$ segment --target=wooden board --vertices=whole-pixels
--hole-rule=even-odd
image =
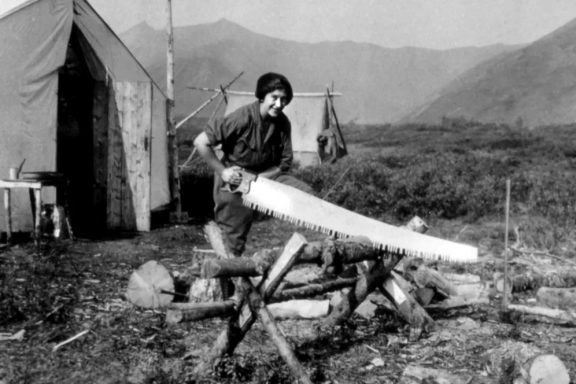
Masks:
[[[152,260],[147,262],[134,271],[130,277],[126,292],[126,298],[134,305],[145,308],[163,308],[168,306],[173,300],[173,295],[164,292],[174,292],[175,288],[173,278],[168,269],[158,262]]]
[[[116,229],[146,231],[150,230],[150,214],[151,134],[152,116],[151,111],[152,95],[151,82],[113,82],[113,95],[110,99],[110,124],[108,154],[108,203],[107,224],[110,229]]]

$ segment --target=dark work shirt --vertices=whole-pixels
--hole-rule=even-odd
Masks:
[[[225,166],[236,165],[256,173],[264,171],[272,167],[276,166],[285,172],[291,168],[293,156],[290,132],[292,128],[287,117],[283,113],[277,117],[264,120],[260,114],[260,101],[255,102],[241,107],[225,117],[216,119],[206,127],[205,131],[212,146],[220,145],[224,155],[222,159]]]

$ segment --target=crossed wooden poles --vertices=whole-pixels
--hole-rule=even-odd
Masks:
[[[202,278],[232,278],[235,286],[234,298],[215,303],[172,303],[167,312],[167,322],[193,321],[213,317],[230,317],[227,327],[221,332],[210,351],[206,354],[195,368],[194,373],[199,376],[205,375],[221,357],[232,354],[256,320],[259,319],[298,383],[311,383],[303,368],[276,323],[267,305],[288,300],[308,298],[349,287],[338,304],[334,306],[323,320],[321,329],[328,330],[345,321],[373,290],[379,288],[393,304],[399,313],[417,330],[434,322],[402,286],[397,275],[391,275],[392,270],[402,258],[402,254],[387,255],[362,241],[328,240],[308,243],[302,235],[295,233],[286,244],[279,256],[273,251],[258,252],[252,257],[233,258],[226,252],[219,232],[207,231],[208,239],[221,258],[206,261],[202,267]],[[294,288],[277,290],[283,279],[295,264],[321,264],[324,270],[342,271],[346,265],[362,263],[361,273],[351,278],[336,277]]]

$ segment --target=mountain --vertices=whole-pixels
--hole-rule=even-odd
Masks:
[[[463,117],[483,122],[520,123],[531,126],[573,123],[576,119],[576,19],[554,32],[519,50],[500,54],[461,75],[442,90],[433,101],[414,110],[404,118],[402,122],[438,122],[443,116],[452,117]]]
[[[371,44],[350,42],[336,42],[306,43],[287,41],[258,34],[229,21],[222,19],[214,23],[174,28],[176,114],[184,117],[210,97],[209,93],[191,90],[187,86],[214,88],[226,83],[243,71],[243,76],[230,88],[234,90],[253,91],[257,77],[266,72],[273,71],[285,74],[291,82],[296,92],[322,92],[334,83],[334,90],[344,95],[335,101],[342,122],[377,123],[393,122],[423,103],[451,81],[479,63],[516,48],[512,46],[497,45],[479,48],[471,47],[446,50],[434,50],[418,48],[406,48],[390,49]],[[161,86],[165,86],[166,50],[165,32],[155,30],[142,22],[124,33],[121,38]],[[208,107],[200,116],[208,116],[211,111]]]

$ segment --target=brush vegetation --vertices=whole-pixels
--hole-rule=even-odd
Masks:
[[[576,200],[572,197],[576,187],[576,126],[547,126],[530,129],[521,125],[484,124],[460,118],[454,119],[444,118],[439,125],[366,126],[362,125],[348,125],[343,130],[351,155],[334,163],[294,170],[297,175],[312,186],[320,197],[353,211],[391,223],[401,224],[414,215],[418,215],[430,222],[441,220],[457,220],[466,224],[504,220],[505,194],[506,179],[511,180],[511,216],[513,226],[522,230],[529,245],[551,249],[571,239],[576,221]],[[197,159],[194,165],[183,173],[184,189],[189,184],[197,185],[204,179],[206,187],[210,184],[211,174],[203,162]],[[203,197],[210,199],[210,189]]]

